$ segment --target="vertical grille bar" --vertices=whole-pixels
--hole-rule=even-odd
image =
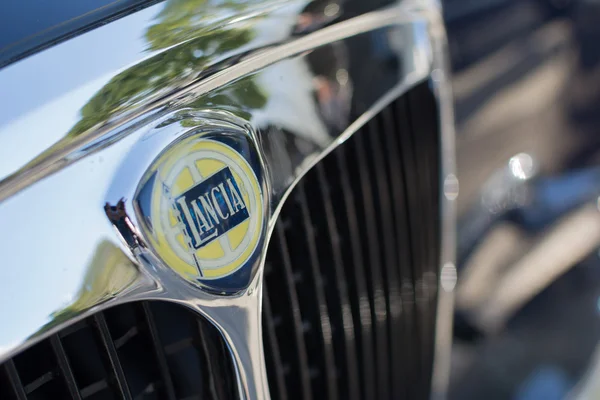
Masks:
[[[331,247],[333,262],[332,266],[336,280],[339,307],[341,312],[342,325],[338,329],[342,332],[345,343],[345,366],[346,376],[348,388],[348,398],[353,399],[357,399],[360,393],[358,383],[358,372],[355,340],[354,333],[354,324],[350,302],[348,295],[348,290],[345,273],[342,263],[342,254],[340,246],[340,237],[335,220],[329,187],[324,170],[323,163],[316,165],[317,178],[320,186],[326,221],[329,240]]]
[[[427,344],[423,336],[424,322],[423,313],[418,308],[416,283],[423,274],[421,242],[417,233],[420,218],[417,211],[420,207],[418,195],[414,189],[418,187],[412,149],[412,134],[406,102],[406,98],[399,98],[394,106],[398,123],[399,139],[399,147],[398,151],[401,157],[403,167],[402,174],[407,203],[406,209],[409,231],[409,241],[412,252],[412,284],[413,300],[416,307],[415,311],[416,319],[413,329],[413,335],[416,339],[413,363],[409,379],[413,382],[418,382],[422,368],[422,361],[421,357]],[[417,397],[418,384],[409,386],[409,394],[410,398]]]
[[[132,399],[197,399],[232,400],[237,398],[234,369],[227,349],[222,337],[211,324],[194,313],[179,306],[162,302],[124,304],[89,317],[38,343],[0,366],[0,399],[8,398],[45,400],[54,399]],[[215,390],[209,391],[209,374],[213,376]],[[201,334],[198,324],[202,326],[203,342],[193,336]]]
[[[379,223],[382,229],[383,259],[385,260],[384,277],[388,290],[388,297],[390,312],[388,319],[390,326],[390,366],[389,371],[391,386],[391,397],[395,399],[399,398],[401,390],[400,381],[396,378],[398,374],[402,375],[402,356],[400,348],[400,343],[402,336],[402,327],[401,322],[402,310],[401,293],[398,275],[398,261],[396,257],[394,239],[395,235],[393,223],[393,214],[391,204],[391,198],[388,188],[388,178],[384,163],[385,157],[380,141],[380,136],[382,129],[379,118],[375,118],[367,125],[366,130],[370,152],[370,157],[377,191]]]
[[[282,400],[287,400],[287,395],[286,388],[284,367],[281,360],[281,356],[275,330],[269,297],[266,289],[263,293],[263,309],[265,324],[264,331],[266,340],[265,347],[265,355],[272,364],[271,373],[268,377],[270,381],[274,381],[277,389],[277,399]]]
[[[203,368],[203,371],[206,371],[205,376],[205,380],[204,391],[210,393],[210,399],[220,399],[224,395],[220,384],[217,384],[215,377],[218,375],[218,370],[216,365],[211,362],[210,351],[212,350],[208,348],[206,337],[207,333],[202,321],[197,321],[197,330],[195,333],[196,338],[200,344],[201,352],[201,360],[203,360],[207,368]]]
[[[113,373],[114,383],[116,383],[118,390],[123,399],[128,400],[132,399],[127,383],[124,372],[122,367],[113,341],[111,337],[109,329],[103,314],[101,313],[96,313],[93,318],[102,344],[104,348]]]
[[[13,392],[15,396],[18,400],[27,400],[27,398],[24,387],[19,376],[12,359],[5,361],[4,367]]]
[[[368,165],[364,151],[365,147],[362,132],[358,132],[351,143],[354,149],[357,165],[348,160],[348,167],[357,174],[359,188],[354,188],[356,197],[362,197],[364,217],[363,223],[366,227],[366,238],[369,257],[369,264],[364,266],[371,272],[371,282],[374,307],[374,314],[376,318],[375,328],[377,355],[377,398],[385,399],[389,398],[389,349],[388,326],[389,304],[386,293],[381,270],[383,269],[379,252],[379,240],[375,223],[376,219],[370,177],[367,172]]]
[[[80,400],[81,396],[75,380],[73,372],[69,364],[68,358],[62,345],[61,340],[58,334],[54,334],[50,339],[53,350],[57,360],[60,372],[64,379],[71,398],[75,400]]]
[[[291,307],[292,318],[294,327],[293,328],[297,353],[297,361],[301,384],[302,396],[303,400],[312,400],[312,393],[311,382],[309,374],[307,347],[304,338],[302,318],[296,285],[294,279],[290,255],[287,246],[283,224],[278,222],[275,227],[277,248],[280,252],[281,258],[281,264],[287,285],[288,297]]]
[[[433,343],[435,319],[438,268],[440,261],[438,231],[433,229],[439,219],[439,171],[439,163],[437,126],[438,122],[435,100],[426,86],[422,85],[408,94],[411,123],[415,138],[415,154],[417,158],[421,186],[419,192],[424,198],[425,209],[422,213],[425,226],[432,228],[425,230],[423,239],[427,249],[424,267],[423,286],[425,301],[427,308],[426,324],[427,329],[425,336],[428,343]],[[432,346],[427,346],[425,350],[423,376],[424,382],[422,386],[428,389],[433,359]]]
[[[402,335],[399,340],[403,356],[404,368],[399,380],[403,386],[403,395],[409,397],[410,393],[408,389],[411,383],[406,361],[411,364],[415,358],[413,342],[416,340],[412,330],[416,323],[414,309],[414,295],[412,267],[413,263],[412,252],[408,235],[408,210],[406,202],[406,195],[402,180],[403,168],[398,156],[398,143],[397,136],[410,133],[394,127],[392,110],[388,107],[382,110],[382,123],[384,127],[381,131],[386,152],[385,157],[389,172],[395,227],[396,247],[398,259],[398,272],[400,276],[402,305]]]
[[[417,308],[422,317],[421,319],[422,351],[420,356],[421,360],[418,384],[420,396],[425,396],[424,380],[426,379],[428,343],[431,336],[431,328],[429,324],[431,309],[426,297],[426,282],[430,265],[430,248],[428,250],[427,231],[420,227],[428,226],[429,220],[430,204],[428,185],[427,179],[429,167],[426,162],[425,156],[421,150],[421,144],[426,133],[421,130],[418,123],[419,117],[414,111],[413,100],[409,94],[407,103],[407,107],[411,132],[412,132],[411,139],[414,168],[413,174],[416,179],[416,192],[419,196],[418,201],[420,208],[413,208],[416,212],[418,223],[418,228],[413,232],[419,241],[420,255],[419,263],[422,271],[415,281],[415,292],[417,296]]]
[[[427,367],[426,356],[428,349],[429,338],[432,336],[429,321],[430,308],[425,295],[425,289],[428,267],[428,253],[426,231],[422,228],[428,226],[428,190],[423,178],[427,165],[423,165],[423,158],[420,152],[420,140],[425,133],[418,130],[417,117],[411,110],[411,99],[410,94],[404,102],[408,124],[411,134],[406,136],[407,159],[409,175],[412,179],[411,187],[415,188],[413,200],[409,205],[409,209],[414,210],[414,223],[411,227],[411,233],[416,239],[417,244],[415,249],[418,255],[417,261],[418,273],[415,277],[415,290],[417,311],[420,316],[419,322],[421,339],[421,351],[419,357],[419,373],[416,387],[419,389],[418,396],[425,396],[423,385]]]
[[[333,345],[332,330],[328,307],[326,302],[322,279],[315,241],[314,230],[311,220],[307,202],[305,190],[302,182],[299,182],[297,190],[297,197],[300,207],[310,261],[310,268],[312,275],[312,280],[319,309],[318,312],[320,316],[320,326],[324,351],[325,370],[322,372],[326,375],[328,399],[333,400],[338,399],[338,392],[336,374],[336,369]]]
[[[150,308],[149,303],[146,302],[141,304],[145,323],[148,329],[157,361],[162,381],[165,386],[165,391],[168,400],[176,400],[175,390],[169,370],[164,348],[160,340],[154,317]]]
[[[354,277],[358,307],[356,314],[360,323],[355,324],[359,332],[357,336],[361,338],[362,357],[361,374],[363,378],[362,397],[366,399],[372,399],[376,397],[375,384],[375,375],[376,369],[375,355],[376,349],[373,328],[375,321],[375,315],[372,311],[374,306],[367,289],[367,282],[365,258],[362,252],[357,217],[357,212],[346,166],[345,149],[342,145],[336,152],[336,158],[340,179],[344,207],[348,224],[351,252],[352,266]]]
[[[213,354],[214,350],[209,344],[208,336],[210,334],[205,321],[199,320],[196,322],[198,330],[197,331],[198,339],[201,345],[203,362],[204,361],[202,370],[205,371],[205,381],[212,397],[211,398],[216,400],[226,398],[225,391],[224,385],[226,380],[218,378],[222,378],[220,369],[218,363],[214,362],[216,354]]]

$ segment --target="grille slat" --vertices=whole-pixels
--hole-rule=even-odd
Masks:
[[[279,347],[282,351],[287,351],[287,359],[290,365],[295,365],[294,372],[287,375],[288,384],[290,388],[289,392],[297,394],[293,397],[312,400],[312,387],[309,373],[308,352],[305,339],[299,300],[291,262],[291,258],[288,250],[285,235],[285,229],[283,223],[277,223],[274,229],[274,235],[269,250],[265,275],[267,282],[264,289],[267,296],[272,297],[276,294],[279,301],[271,304],[274,311],[277,306],[279,318],[289,317],[291,323],[283,325],[289,330],[278,329],[277,337],[281,340],[293,336],[293,341],[285,341]],[[268,271],[269,264],[273,262],[273,271]]]
[[[269,379],[273,380],[276,388],[276,395],[279,400],[287,400],[285,377],[284,367],[281,360],[281,355],[277,341],[277,336],[275,327],[273,321],[273,316],[267,291],[263,292],[263,309],[265,325],[264,329],[265,341],[265,353],[267,367],[271,372]]]
[[[431,335],[429,323],[430,305],[426,300],[424,287],[429,267],[429,261],[426,236],[427,234],[426,230],[420,228],[423,226],[428,226],[428,218],[430,210],[428,205],[429,201],[428,196],[421,196],[427,186],[426,177],[428,174],[428,166],[424,156],[420,151],[420,147],[423,140],[421,134],[415,113],[411,106],[410,98],[405,104],[409,116],[410,130],[416,134],[411,136],[410,151],[413,156],[411,160],[412,164],[409,169],[410,173],[415,179],[416,195],[414,204],[410,207],[414,210],[418,210],[415,214],[416,220],[412,234],[417,238],[419,245],[417,264],[420,272],[415,282],[416,305],[421,316],[419,323],[421,338],[420,371],[416,386],[418,396],[424,396],[424,375],[427,368],[426,354],[428,350],[428,340]]]
[[[413,269],[413,257],[408,236],[408,208],[405,200],[406,196],[403,180],[403,167],[398,156],[398,144],[397,135],[387,134],[385,132],[396,132],[400,135],[405,133],[394,125],[393,117],[391,108],[385,108],[381,114],[381,122],[384,128],[379,131],[386,150],[384,156],[387,167],[392,199],[392,212],[395,225],[395,245],[398,262],[397,267],[400,283],[402,307],[401,324],[403,328],[401,332],[399,343],[400,350],[404,360],[414,360],[416,356],[413,344],[415,340],[412,328],[416,322],[413,310],[414,304]],[[397,381],[404,387],[400,391],[405,396],[410,398],[411,372],[405,362],[402,366],[402,374]]]
[[[62,375],[64,379],[70,395],[72,399],[77,400],[82,399],[78,389],[75,381],[74,374],[71,368],[65,351],[62,345],[59,335],[54,334],[50,339],[51,344],[55,355],[57,359],[59,368]]]
[[[225,386],[227,382],[223,379],[216,380],[216,376],[224,376],[219,373],[213,373],[213,371],[217,372],[220,367],[216,358],[219,357],[219,350],[212,347],[215,340],[211,340],[210,335],[212,328],[199,321],[196,322],[197,328],[198,339],[200,342],[203,355],[203,365],[207,367],[201,369],[205,374],[205,380],[208,384],[209,391],[212,399],[223,399],[227,398],[227,390]]]
[[[109,387],[108,383],[105,379],[100,381],[96,382],[89,385],[81,389],[81,396],[85,399],[93,396],[100,392],[101,392],[108,389]]]
[[[132,339],[138,334],[138,330],[135,326],[130,329],[122,336],[114,340],[114,345],[116,349],[119,349],[124,346]]]
[[[402,175],[406,196],[406,204],[410,248],[412,256],[412,278],[409,289],[412,293],[415,315],[412,335],[414,339],[413,363],[409,377],[410,382],[418,382],[423,361],[421,356],[426,345],[423,334],[425,320],[423,310],[419,310],[421,304],[418,300],[417,285],[423,274],[422,257],[422,241],[419,235],[420,213],[421,206],[416,188],[419,187],[413,152],[413,136],[417,133],[412,131],[406,98],[400,98],[395,105],[396,119],[398,123],[399,153],[402,164]],[[419,397],[418,389],[419,384],[409,386],[409,397]]]
[[[8,360],[4,365],[3,369],[5,373],[6,379],[6,385],[0,393],[4,393],[6,395],[14,396],[15,399],[20,400],[26,400],[27,398],[24,388],[15,366],[13,360]]]
[[[51,382],[56,377],[54,372],[53,371],[49,371],[39,377],[25,386],[25,391],[28,395],[36,390],[45,384]]]
[[[349,282],[353,282],[355,304],[353,314],[358,316],[359,324],[355,324],[357,331],[357,338],[361,337],[360,346],[361,361],[359,365],[363,382],[361,389],[362,397],[368,399],[375,398],[375,344],[373,330],[375,316],[372,312],[373,306],[367,287],[367,276],[361,247],[355,202],[347,172],[345,150],[342,146],[336,152],[336,165],[341,187],[338,193],[340,197],[340,204],[344,205],[343,210],[344,214],[339,213],[341,222],[346,220],[347,224],[345,235],[348,239],[346,243],[351,247],[351,252],[346,252],[346,267],[353,270],[354,280]]]
[[[197,323],[197,329],[194,333],[195,339],[200,343],[199,349],[201,349],[201,356],[200,360],[209,368],[203,368],[204,376],[204,381],[206,382],[205,391],[207,398],[218,399],[223,398],[223,393],[221,385],[215,381],[214,377],[211,372],[217,368],[216,363],[214,366],[210,355],[211,350],[207,344],[208,340],[207,338],[208,334],[201,323]]]
[[[112,374],[113,382],[116,386],[122,398],[128,400],[132,398],[123,369],[118,356],[116,348],[110,334],[110,332],[103,313],[99,313],[93,316],[95,324],[98,333],[105,351],[105,354],[110,364]]]
[[[142,310],[145,322],[149,332],[158,365],[162,381],[165,386],[165,392],[167,400],[175,400],[177,399],[173,382],[170,375],[164,348],[160,340],[154,317],[148,303],[142,303]]]
[[[427,188],[439,185],[439,168],[440,156],[439,151],[438,120],[434,97],[430,95],[428,88],[422,86],[408,93],[408,104],[411,115],[411,122],[412,128],[415,133],[415,154],[420,162],[417,167],[420,174],[421,188],[420,193],[426,193]],[[424,264],[424,273],[422,285],[423,295],[427,310],[425,326],[426,330],[425,335],[428,344],[434,340],[435,313],[437,297],[437,270],[440,257],[440,245],[427,249]],[[424,226],[431,226],[439,222],[440,214],[439,196],[422,196],[426,206],[421,213],[424,218]],[[430,384],[433,360],[433,350],[431,346],[426,346],[423,358],[425,360],[422,375],[424,381],[421,386],[427,388]],[[435,243],[439,242],[438,231],[432,229],[424,230],[423,243]],[[426,149],[434,149],[434,151],[426,151]]]
[[[266,313],[264,324],[274,324],[282,363],[299,365],[293,355],[284,350],[286,345],[294,345],[284,333],[293,331],[306,342],[313,395],[324,399],[331,384],[314,374],[315,361],[326,367],[325,357],[312,354],[326,351],[322,343],[328,343],[329,337],[314,338],[315,327],[322,326],[322,315],[331,323],[337,390],[341,399],[354,395],[362,399],[424,399],[428,397],[432,358],[437,274],[439,255],[439,191],[436,102],[426,83],[414,89],[418,94],[400,98],[384,109],[306,174],[282,207],[274,232],[285,231],[284,239],[272,241],[267,255],[266,284],[274,321]],[[296,308],[279,301],[282,283],[280,269],[289,269],[291,282],[300,297]],[[357,359],[359,390],[349,384],[353,371],[350,364],[353,357]],[[293,389],[287,378],[286,399],[302,398],[302,393]],[[271,379],[271,396],[275,400],[282,389]],[[291,323],[291,318],[282,318],[286,313],[296,315],[303,325]],[[282,243],[288,256],[284,268],[280,254]],[[324,296],[314,291],[325,284]],[[349,306],[352,318],[344,318]]]
[[[19,400],[23,400],[28,399],[23,385],[18,374],[13,361],[9,359],[5,364],[6,373],[10,382],[11,387],[15,396]]]
[[[235,374],[229,353],[221,336],[210,323],[192,312],[176,305],[158,302],[142,302],[118,306],[78,322],[67,329],[40,342],[5,363],[0,370],[0,399],[36,400],[51,399],[119,399],[130,398],[144,400],[198,398],[210,400],[237,398]],[[177,345],[172,354],[167,354],[166,345]],[[120,344],[119,348],[114,344],[118,339]]]
[[[400,282],[397,269],[399,264],[396,256],[394,239],[396,235],[394,228],[394,221],[387,172],[385,165],[385,157],[380,141],[381,123],[379,115],[367,126],[370,161],[375,177],[375,183],[378,202],[378,213],[383,246],[381,246],[386,267],[383,270],[383,276],[388,288],[388,297],[390,314],[388,317],[390,333],[389,339],[390,357],[390,366],[389,373],[391,396],[395,399],[401,397],[401,380],[395,377],[402,377],[403,373],[402,353],[400,348],[402,336],[402,327],[401,323],[402,309]]]
[[[377,366],[376,370],[377,384],[377,398],[388,399],[390,382],[389,377],[389,339],[388,335],[389,329],[388,323],[389,305],[386,286],[381,272],[383,266],[379,249],[379,236],[377,232],[375,209],[371,177],[367,169],[367,161],[365,151],[364,135],[360,131],[349,144],[353,145],[356,164],[349,160],[348,164],[350,175],[355,177],[353,190],[357,199],[362,199],[362,214],[359,209],[362,220],[363,232],[367,232],[363,240],[363,249],[369,256],[368,264],[364,266],[370,273],[371,295],[373,299],[375,320],[376,352]]]
[[[337,369],[335,361],[333,337],[331,321],[328,307],[325,295],[323,278],[321,274],[321,268],[317,252],[317,246],[315,240],[315,234],[304,187],[302,181],[297,188],[297,200],[300,209],[303,229],[305,234],[306,247],[308,254],[309,269],[312,276],[313,290],[315,297],[317,309],[314,311],[319,315],[318,324],[320,329],[323,352],[323,365],[318,366],[320,373],[325,375],[326,382],[326,391],[329,399],[334,400],[338,398]],[[315,393],[316,398],[319,393]]]
[[[338,298],[330,303],[330,309],[337,305],[338,322],[337,320],[337,328],[344,344],[342,351],[342,357],[336,356],[338,364],[345,373],[341,379],[347,383],[347,392],[341,394],[341,398],[357,399],[360,394],[358,382],[358,372],[356,346],[354,332],[354,322],[348,292],[348,283],[342,263],[342,252],[340,244],[341,239],[338,230],[334,215],[329,186],[330,185],[326,178],[323,163],[315,166],[321,197],[315,196],[315,200],[321,200],[327,227],[326,234],[327,239],[322,238],[321,247],[331,247],[331,264],[327,264],[327,258],[322,267],[333,272],[331,276],[332,284],[337,290],[330,289],[330,292],[335,291]]]

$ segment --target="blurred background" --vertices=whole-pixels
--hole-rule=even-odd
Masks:
[[[450,399],[600,399],[600,234],[600,12],[600,0],[444,0],[444,10],[450,44],[457,129],[457,167],[460,189],[458,200],[458,273]]]

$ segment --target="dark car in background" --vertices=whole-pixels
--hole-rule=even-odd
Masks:
[[[445,11],[452,60],[456,124],[457,173],[460,183],[460,195],[457,202],[457,254],[458,284],[456,289],[453,364],[449,398],[487,398],[546,399],[572,398],[591,399],[599,395],[597,383],[598,304],[598,200],[599,188],[597,117],[598,113],[597,50],[599,3],[594,1],[525,1],[465,2],[448,0]]]

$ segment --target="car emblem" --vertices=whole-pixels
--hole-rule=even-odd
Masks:
[[[228,294],[237,292],[247,287],[257,266],[265,228],[264,180],[259,156],[252,142],[246,135],[214,132],[210,133],[203,132],[189,135],[171,144],[152,162],[136,192],[135,200],[136,210],[141,217],[142,229],[150,246],[165,265],[188,281],[213,293]]]

